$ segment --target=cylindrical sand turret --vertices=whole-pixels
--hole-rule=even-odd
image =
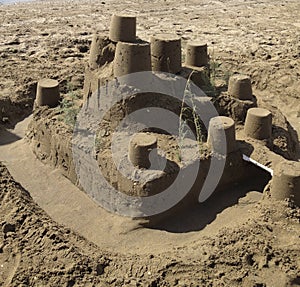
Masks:
[[[249,100],[253,99],[252,94],[252,89],[251,80],[249,76],[243,75],[234,75],[230,77],[228,87],[228,94],[233,97],[237,98],[241,100]]]
[[[129,144],[129,159],[134,166],[141,168],[149,168],[151,165],[151,161],[150,163],[149,156],[151,151],[157,148],[157,140],[155,136],[145,133],[139,133],[135,135],[134,135],[132,139]]]
[[[118,42],[117,44],[114,62],[114,76],[117,77],[136,72],[147,71],[151,71],[151,67],[150,44],[147,42],[131,43],[123,42]]]
[[[189,42],[186,47],[186,57],[185,62],[186,66],[199,67],[206,66],[208,63],[208,59],[207,44],[200,43],[196,42]]]
[[[89,66],[93,69],[96,69],[98,66],[98,59],[101,54],[102,46],[101,48],[101,44],[102,38],[98,36],[100,35],[95,34],[93,37],[90,50],[89,62]]]
[[[52,108],[57,106],[59,103],[60,99],[59,88],[59,84],[57,80],[47,79],[43,79],[38,82],[37,86],[36,101],[36,105],[39,106],[48,106]]]
[[[181,39],[175,35],[165,34],[157,34],[159,35],[152,36],[150,41],[151,43],[151,53],[152,71],[158,71],[170,73],[178,73],[181,69]]]
[[[112,41],[116,42],[120,41],[125,42],[135,42],[136,40],[136,17],[131,15],[118,15],[114,14],[111,19],[110,28],[110,34],[109,36]]]
[[[276,199],[280,200],[289,199],[293,199],[294,203],[300,206],[300,162],[287,161],[283,161],[275,167],[273,177],[271,183],[271,196]]]
[[[90,50],[89,61],[89,67],[93,69],[96,69],[105,64],[105,62],[109,62],[113,60],[113,54],[114,46],[108,38],[109,37],[101,35],[97,34],[96,33],[93,37]]]
[[[208,136],[208,143],[211,148],[215,152],[223,154],[226,153],[228,154],[234,151],[236,151],[237,147],[236,143],[235,126],[233,119],[223,116],[218,116],[211,119],[209,123]]]
[[[270,111],[266,109],[260,108],[252,108],[248,110],[245,122],[244,130],[246,135],[250,136],[250,137],[255,139],[262,140],[268,139],[271,137],[272,133],[272,115]]]

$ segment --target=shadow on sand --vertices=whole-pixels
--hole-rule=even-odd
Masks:
[[[6,145],[17,141],[21,139],[22,138],[18,136],[5,129],[0,127],[0,145]]]
[[[183,210],[150,227],[154,229],[162,230],[174,233],[182,233],[186,232],[199,231],[205,228],[209,224],[215,220],[218,214],[228,208],[238,204],[239,200],[247,195],[248,192],[255,191],[262,193],[265,187],[271,178],[270,174],[254,166],[249,167],[254,170],[251,177],[247,182],[237,183],[227,188],[212,195],[208,200],[203,203],[194,204],[194,206],[190,206],[188,210]]]

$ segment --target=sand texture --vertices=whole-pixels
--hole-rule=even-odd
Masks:
[[[70,287],[135,286],[162,287],[185,286],[229,286],[266,287],[300,286],[300,209],[288,200],[277,201],[270,197],[270,174],[251,165],[248,179],[242,171],[247,163],[243,162],[235,169],[229,169],[228,178],[240,175],[243,180],[229,181],[224,189],[199,205],[192,205],[151,226],[139,221],[112,214],[101,208],[80,189],[72,164],[70,142],[72,130],[61,118],[62,111],[58,109],[34,108],[38,79],[49,78],[59,81],[60,96],[65,99],[75,92],[78,105],[89,96],[84,89],[84,81],[94,76],[95,67],[101,62],[103,78],[112,76],[112,61],[116,47],[105,37],[102,52],[108,64],[89,57],[93,34],[108,35],[112,13],[123,13],[137,16],[137,36],[144,41],[150,41],[152,35],[171,34],[181,37],[183,55],[188,40],[207,45],[210,60],[223,77],[217,81],[226,82],[226,77],[238,73],[250,76],[254,97],[249,94],[243,105],[238,106],[238,100],[229,98],[226,92],[217,99],[215,105],[222,115],[231,116],[235,121],[237,144],[232,146],[232,152],[238,149],[273,170],[283,158],[296,162],[300,159],[299,137],[300,131],[300,0],[225,0],[209,1],[199,0],[177,1],[170,0],[76,1],[41,1],[0,6],[0,286],[63,286]],[[272,133],[271,141],[260,142],[246,135],[243,128],[247,109],[258,106],[272,111],[273,123],[272,131],[267,128],[262,135]],[[158,144],[172,150],[175,146],[171,137],[157,134]],[[127,109],[116,104],[113,116],[115,120]],[[98,153],[105,159],[108,150],[105,139]],[[110,139],[110,131],[104,124],[101,136]],[[208,157],[209,147],[205,146],[203,158]],[[107,176],[113,181],[114,177],[109,168]],[[99,159],[99,165],[111,162]],[[99,53],[99,47],[93,47],[95,54]]]

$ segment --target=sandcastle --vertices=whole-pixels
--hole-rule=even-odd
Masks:
[[[297,159],[297,141],[290,135],[289,124],[285,119],[275,125],[272,121],[272,116],[277,118],[279,112],[256,106],[257,102],[252,90],[250,77],[245,75],[233,75],[229,80],[228,91],[214,98],[214,106],[218,114],[207,119],[200,118],[197,126],[192,108],[184,98],[177,99],[155,92],[141,92],[131,86],[135,79],[128,77],[134,73],[153,71],[173,75],[166,79],[173,85],[181,77],[193,82],[199,89],[204,85],[210,72],[208,50],[207,44],[200,42],[187,42],[185,62],[182,63],[181,40],[176,34],[152,35],[149,42],[136,37],[136,17],[129,15],[113,15],[109,35],[95,34],[92,41],[89,60],[87,64],[83,92],[83,108],[87,109],[96,103],[93,99],[96,94],[97,104],[110,97],[108,82],[114,81],[116,90],[124,96],[121,101],[115,103],[104,115],[95,135],[95,158],[106,181],[117,190],[129,196],[149,197],[168,189],[178,178],[181,173],[185,176],[197,170],[189,191],[181,200],[162,214],[169,214],[182,207],[199,201],[201,189],[205,184],[213,162],[223,163],[223,171],[215,186],[215,192],[222,191],[226,187],[267,173],[269,181],[272,177],[270,195],[276,199],[290,199],[300,206],[299,163]],[[29,128],[28,136],[31,140],[33,148],[38,157],[51,162],[56,166],[62,167],[64,174],[77,185],[82,186],[72,154],[72,130],[63,135],[55,127],[60,124],[55,120],[58,112],[46,113],[44,111],[59,105],[59,96],[56,82],[48,80],[39,81],[33,122]],[[193,133],[202,136],[194,138],[186,136],[181,144],[178,142],[180,131],[176,137],[154,126],[142,129],[132,134],[130,129],[118,133],[117,128],[124,118],[137,111],[153,107],[167,110],[181,118],[185,119]],[[293,152],[280,150],[273,143],[279,133],[279,129],[293,147]],[[124,148],[119,150],[111,151],[115,133]],[[194,101],[206,101],[210,105],[211,99],[199,94],[192,94]],[[183,159],[180,152],[180,144],[188,151]],[[85,190],[95,201],[101,201],[95,192],[92,194]],[[46,126],[40,122],[42,118],[48,118]],[[87,170],[89,180],[94,181],[93,175]],[[122,79],[126,81],[120,83],[114,79]],[[198,154],[194,152],[193,145],[197,147]],[[119,170],[119,165],[123,165],[123,171]],[[114,156],[118,158],[117,164],[113,159]],[[132,140],[122,142],[127,137]],[[45,142],[46,137],[50,143]],[[148,215],[141,213],[142,217]]]

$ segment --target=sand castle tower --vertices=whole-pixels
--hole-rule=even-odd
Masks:
[[[37,90],[35,104],[37,106],[48,106],[51,108],[55,107],[59,104],[60,98],[59,88],[59,84],[57,80],[49,79],[43,79],[38,82],[37,86]]]

